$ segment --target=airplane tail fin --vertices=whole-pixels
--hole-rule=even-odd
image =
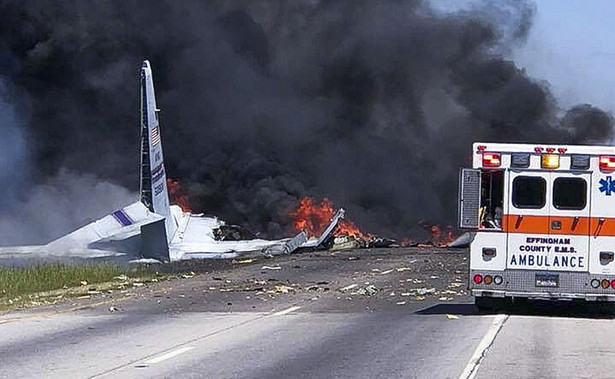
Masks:
[[[155,97],[152,73],[149,61],[145,60],[142,65],[141,70],[141,158],[140,185],[140,200],[150,211],[165,217],[165,224],[168,243],[170,242],[177,228],[177,223],[171,212],[164,164],[161,134]]]

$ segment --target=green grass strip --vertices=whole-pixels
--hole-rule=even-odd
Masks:
[[[59,264],[44,264],[30,267],[14,268],[0,267],[0,299],[9,299],[24,295],[59,289],[112,281],[116,277],[122,275],[129,277],[151,277],[155,274],[143,268],[128,267],[102,263],[102,264],[67,265]]]

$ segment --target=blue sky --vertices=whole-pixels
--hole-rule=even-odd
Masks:
[[[561,107],[566,108],[579,103],[591,103],[615,114],[615,23],[613,19],[615,15],[615,0],[538,0],[534,2],[536,9],[533,25],[526,44],[515,48],[512,52],[512,59],[532,77],[549,82],[552,91],[558,100]],[[468,7],[475,3],[488,3],[488,1],[450,0],[432,0],[436,7],[442,10],[451,10]]]
[[[611,112],[615,111],[615,24],[612,19],[615,14],[615,1],[599,0],[588,1],[556,0],[541,0],[536,3],[536,17],[526,45],[518,48],[514,52],[513,57],[519,66],[524,67],[531,76],[549,81],[554,94],[559,98],[561,106],[569,106],[577,103],[588,102]]]

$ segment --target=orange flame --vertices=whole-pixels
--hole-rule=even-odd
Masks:
[[[296,209],[293,214],[293,225],[297,231],[305,231],[309,237],[316,237],[323,233],[325,229],[335,214],[335,210],[332,204],[326,197],[317,205],[311,197],[303,197],[300,201]],[[335,236],[343,235],[350,236],[368,241],[370,236],[361,232],[360,230],[353,222],[341,219],[334,234]]]
[[[178,205],[185,212],[191,212],[192,210],[189,201],[188,195],[181,189],[179,181],[171,178],[167,178],[167,186],[169,194],[170,202],[171,204]]]
[[[452,225],[442,226],[435,224],[430,224],[424,221],[420,221],[419,225],[431,234],[429,240],[421,241],[415,241],[408,237],[402,238],[399,245],[405,247],[414,246],[421,248],[440,247],[446,247],[458,237],[458,236],[454,234]]]
[[[435,245],[441,247],[445,247],[456,239],[456,237],[453,233],[453,229],[452,225],[447,225],[444,231],[440,226],[436,225],[432,225],[430,229],[431,237],[432,240]]]

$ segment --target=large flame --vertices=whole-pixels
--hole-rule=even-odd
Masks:
[[[332,203],[326,197],[319,203],[315,202],[313,198],[305,197],[300,200],[296,210],[292,213],[294,226],[297,231],[305,231],[309,237],[316,237],[322,234],[334,215],[335,209]],[[442,226],[421,221],[419,225],[427,231],[430,235],[430,240],[422,242],[418,242],[408,238],[404,238],[399,241],[400,246],[436,247],[446,247],[456,239],[452,225]],[[334,232],[334,236],[349,236],[363,241],[367,244],[375,237],[369,234],[363,233],[353,222],[346,220],[340,220],[338,226]]]
[[[296,209],[292,215],[294,227],[298,231],[305,231],[309,237],[316,237],[323,233],[325,229],[335,214],[335,209],[330,201],[325,197],[319,204],[315,203],[313,198],[307,197],[303,197],[300,201]],[[334,233],[335,236],[343,235],[350,236],[361,239],[365,241],[369,240],[370,236],[361,232],[360,230],[353,222],[341,219]]]
[[[180,206],[181,209],[185,212],[191,212],[192,210],[190,206],[188,195],[182,190],[179,181],[171,178],[167,178],[167,186],[169,194],[170,203],[176,205]]]

